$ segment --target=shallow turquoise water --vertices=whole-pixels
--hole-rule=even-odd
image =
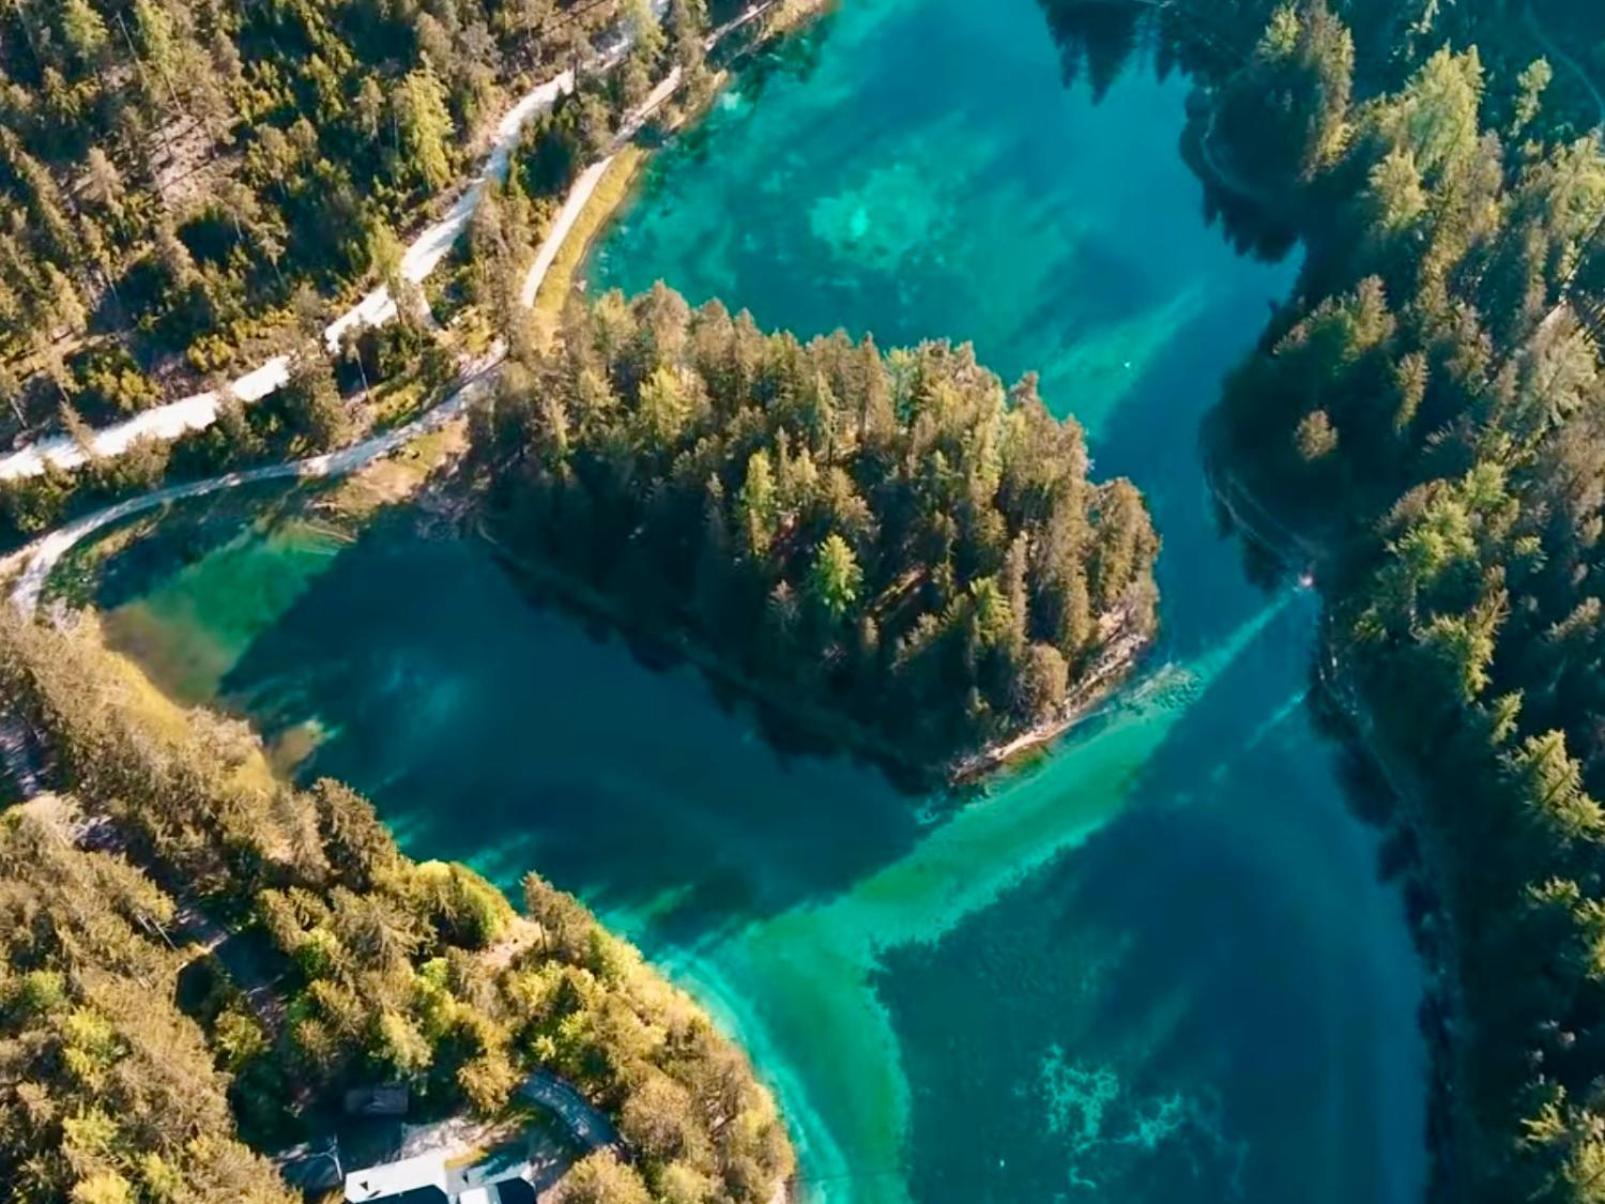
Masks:
[[[1124,700],[1037,766],[965,807],[898,796],[877,776],[838,759],[778,753],[692,673],[648,671],[621,645],[526,601],[480,547],[385,528],[347,550],[295,558],[295,589],[235,591],[212,557],[266,573],[296,541],[252,535],[163,580],[120,614],[151,665],[169,672],[187,644],[210,635],[207,673],[270,731],[315,718],[328,735],[306,772],[341,775],[371,794],[412,851],[465,858],[507,884],[532,865],[583,897],[717,1010],[779,1090],[798,1138],[808,1193],[826,1201],[1390,1204],[1418,1199],[1424,1174],[1424,1053],[1415,1018],[1422,987],[1397,891],[1378,880],[1378,839],[1348,812],[1335,750],[1314,733],[1302,702],[1317,604],[1309,593],[1252,586],[1235,543],[1217,535],[1196,456],[1198,422],[1295,268],[1239,260],[1201,218],[1202,190],[1176,155],[1187,85],[1132,72],[1098,104],[1060,82],[1056,50],[1032,0],[857,0],[727,96],[703,129],[657,157],[640,199],[593,257],[592,287],[642,288],[661,276],[699,301],[713,295],[801,333],[872,330],[883,346],[937,335],[968,339],[1006,376],[1040,368],[1047,400],[1088,424],[1099,473],[1129,472],[1150,496],[1162,533],[1163,641]]]

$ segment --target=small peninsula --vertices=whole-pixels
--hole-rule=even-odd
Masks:
[[[581,904],[533,873],[524,878],[524,914],[468,866],[407,858],[364,798],[328,778],[300,790],[273,777],[256,735],[213,712],[174,708],[99,644],[89,619],[63,633],[18,618],[0,613],[0,685],[8,761],[31,760],[56,788],[0,814],[0,1177],[21,1201],[71,1200],[83,1204],[235,1198],[268,1204],[294,1199],[272,1165],[248,1148],[322,1147],[341,1122],[341,1099],[397,1091],[417,1116],[507,1138],[535,1125],[531,1104],[554,1108],[586,1155],[558,1165],[550,1198],[562,1203],[767,1204],[781,1196],[795,1159],[773,1100],[742,1053],[630,946],[600,928]]]
[[[815,730],[904,768],[963,777],[1063,731],[1090,699],[1118,679],[1155,630],[1157,539],[1139,491],[1128,481],[1091,482],[1082,429],[1050,415],[1029,376],[1009,390],[965,348],[936,342],[887,354],[841,334],[804,343],[712,304],[696,310],[662,284],[631,301],[616,294],[569,306],[551,343],[518,355],[500,380],[493,405],[475,413],[471,457],[483,484],[484,525],[519,564],[573,586],[626,628],[676,635],[708,654],[727,677]]]

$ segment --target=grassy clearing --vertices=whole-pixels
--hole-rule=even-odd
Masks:
[[[365,521],[384,507],[405,501],[417,493],[436,470],[464,451],[467,446],[466,420],[459,418],[437,430],[414,438],[391,455],[376,461],[341,481],[317,501],[317,508],[339,520]]]
[[[430,395],[423,382],[410,373],[402,377],[376,385],[368,396],[366,407],[374,431],[384,431],[402,425],[414,417],[423,407]]]
[[[561,247],[537,294],[534,310],[539,315],[554,319],[560,315],[575,284],[575,276],[586,252],[597,235],[628,197],[635,177],[647,154],[644,148],[631,144],[622,149],[610,164]]]

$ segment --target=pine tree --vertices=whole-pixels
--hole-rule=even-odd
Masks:
[[[817,547],[809,577],[809,597],[833,622],[841,619],[858,603],[863,584],[863,574],[849,545],[839,535],[832,533]]]
[[[399,148],[404,171],[417,179],[429,190],[439,190],[451,179],[452,157],[450,148],[453,126],[446,102],[444,88],[431,66],[427,63],[405,76],[393,91],[391,101],[393,117],[400,141]]]

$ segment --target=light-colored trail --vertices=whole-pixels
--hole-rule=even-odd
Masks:
[[[410,283],[421,284],[435,272],[467,228],[491,180],[505,180],[512,153],[527,124],[573,87],[573,73],[567,70],[522,97],[499,122],[484,166],[441,219],[427,228],[405,250],[399,274]],[[154,408],[94,432],[90,442],[96,456],[119,456],[138,439],[153,438],[170,441],[213,424],[224,398],[230,395],[248,404],[271,394],[288,381],[289,355],[277,355],[220,389],[209,390]],[[79,468],[89,457],[69,435],[49,437],[0,459],[0,479],[32,476],[43,472],[46,460],[63,469]],[[398,310],[387,286],[379,286],[324,329],[324,339],[332,352],[346,333],[364,326],[381,326],[395,319]]]
[[[65,555],[81,540],[115,522],[171,503],[271,480],[332,478],[345,475],[397,450],[407,442],[444,426],[486,392],[503,355],[500,347],[466,372],[459,387],[441,403],[405,425],[346,448],[305,459],[234,472],[207,479],[164,488],[120,502],[69,523],[0,560],[0,578],[18,572],[10,591],[13,603],[26,614],[35,611],[48,576]]]
[[[619,149],[637,134],[646,123],[678,89],[682,81],[682,69],[677,66],[654,89],[622,127],[609,154],[587,168],[576,181],[552,225],[551,232],[527,273],[520,292],[520,301],[526,308],[534,305],[540,288],[562,246],[613,162]],[[704,48],[711,51],[720,41],[758,18],[775,6],[780,0],[766,0],[750,6],[739,15],[710,32],[704,40]]]
[[[345,475],[391,453],[413,439],[443,427],[488,390],[506,351],[499,343],[488,354],[465,369],[457,389],[440,404],[403,426],[340,450],[300,460],[234,472],[161,489],[120,502],[66,524],[0,560],[0,580],[17,575],[10,592],[14,605],[31,614],[37,607],[50,572],[77,543],[112,523],[165,505],[255,483],[292,478],[315,479]],[[543,238],[522,288],[524,306],[531,305],[564,242],[611,160],[612,154],[585,170],[570,189],[560,213]],[[467,223],[491,173],[505,170],[519,131],[540,106],[552,104],[559,91],[533,93],[504,119],[497,137],[503,149],[494,153],[485,173],[464,195],[453,210]],[[166,413],[165,425],[126,436],[122,447],[143,433],[171,439],[190,429],[200,429],[215,419],[217,397],[213,394],[203,422],[199,409],[173,415],[174,405],[149,412],[141,418]],[[678,88],[682,75],[677,67],[624,122],[617,145],[633,136]],[[778,0],[765,0],[712,32],[706,41],[708,48],[771,9]],[[413,270],[433,270],[449,249],[452,241],[438,232],[433,243],[418,252]],[[572,77],[567,73],[543,87],[558,90],[572,86]],[[277,360],[254,373],[265,381]],[[261,397],[278,385],[264,386]],[[100,433],[109,436],[122,427]]]
[[[399,269],[402,279],[420,285],[436,271],[469,226],[490,182],[506,180],[512,156],[527,125],[574,88],[575,74],[568,69],[528,92],[506,113],[496,129],[481,172],[471,180],[446,215],[423,231],[406,250]],[[95,456],[118,456],[143,437],[169,441],[211,426],[227,396],[248,404],[268,396],[288,382],[289,355],[277,355],[222,387],[159,406],[93,432],[89,442]],[[612,154],[588,168],[574,184],[523,285],[524,305],[530,306],[559,248],[611,163]],[[57,434],[0,458],[0,480],[39,475],[48,462],[64,470],[79,467],[90,458],[71,436]],[[399,311],[387,285],[380,285],[330,324],[324,331],[325,344],[333,353],[348,332],[393,321]],[[625,122],[619,139],[631,138],[680,86],[682,72],[676,67]],[[772,9],[779,0],[764,0],[709,33],[704,42],[708,49]],[[603,51],[598,67],[605,70],[617,63],[630,47],[629,36],[623,33]],[[667,0],[653,0],[652,9],[660,17],[667,8]]]
[[[421,232],[405,250],[398,273],[408,282],[419,285],[433,275],[468,228],[490,182],[506,179],[513,153],[527,125],[574,89],[575,75],[567,69],[520,97],[496,126],[484,164],[443,217]],[[233,397],[249,405],[269,395],[287,383],[290,363],[288,354],[273,357],[219,389],[208,390],[142,412],[126,420],[94,431],[89,441],[95,456],[117,456],[142,437],[171,441],[212,424],[225,397]],[[90,457],[69,435],[56,435],[0,458],[0,480],[39,475],[47,462],[66,470],[81,466]],[[387,285],[374,289],[324,329],[325,345],[333,352],[347,333],[365,326],[381,326],[393,320],[399,311]],[[618,62],[630,47],[629,35],[623,32],[601,52],[598,69],[606,70]],[[654,0],[652,8],[659,17],[667,8],[667,0]],[[719,36],[743,22],[738,20],[715,32]]]

